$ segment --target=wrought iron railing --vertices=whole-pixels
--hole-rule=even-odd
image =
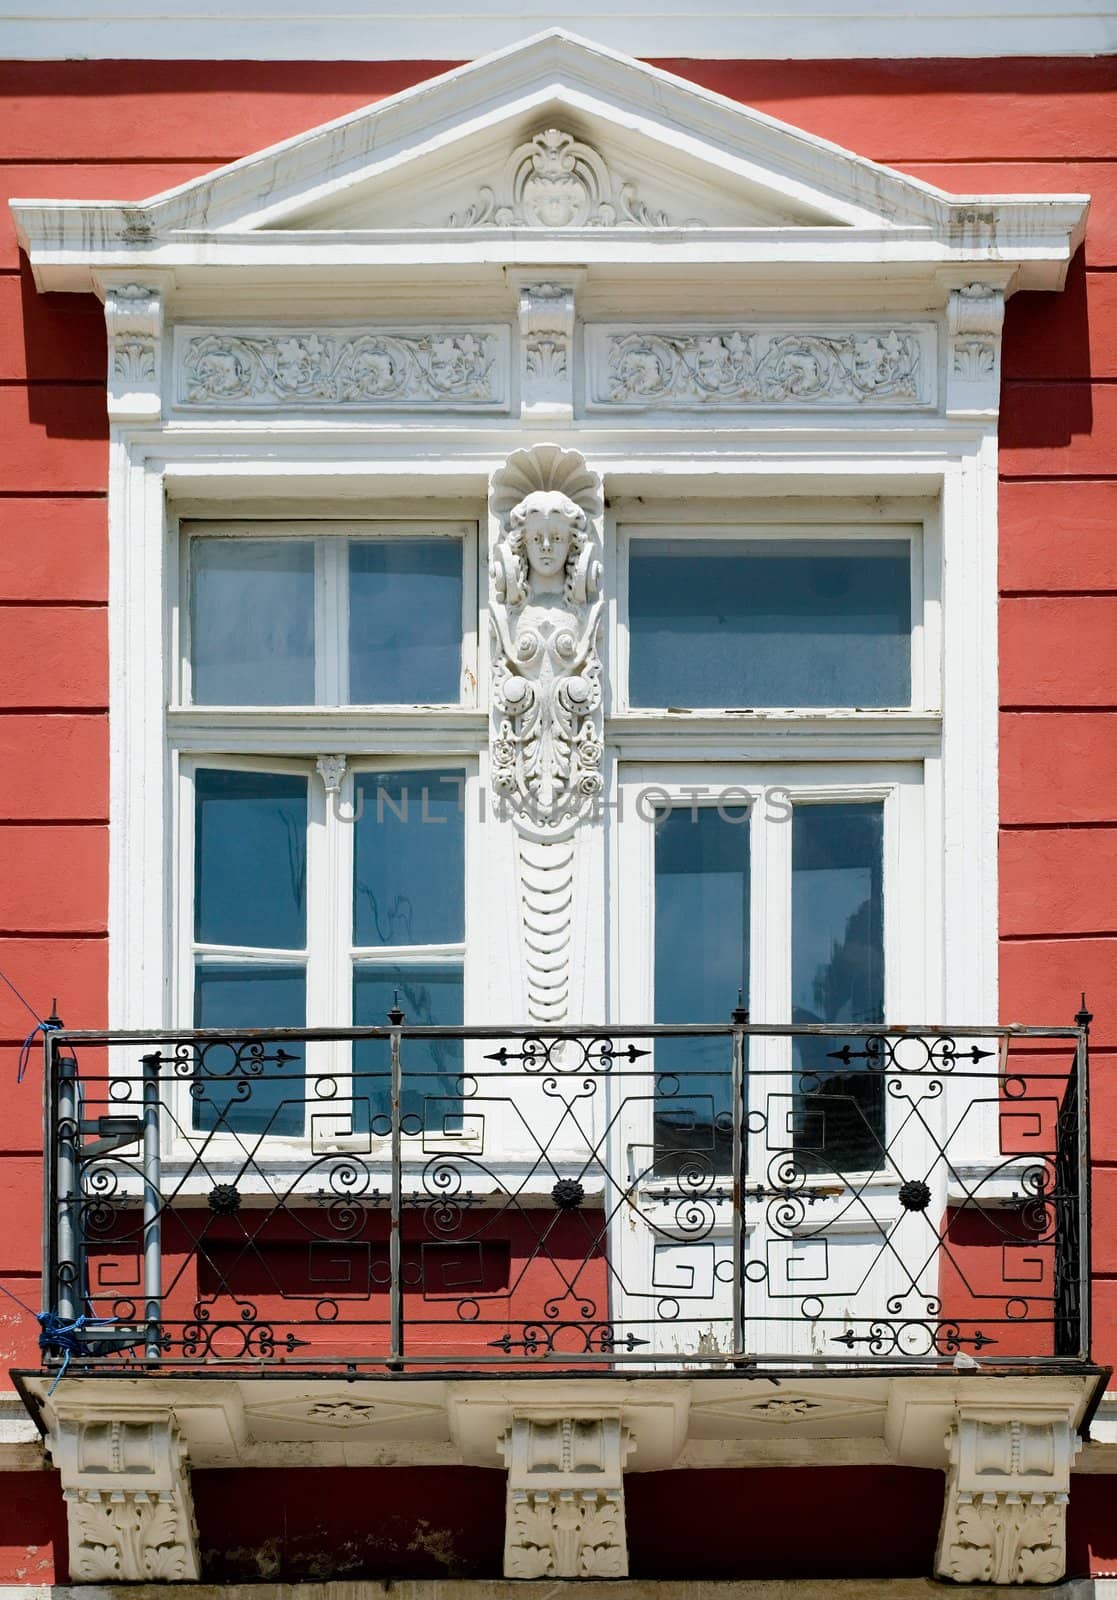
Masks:
[[[74,1372],[212,1367],[491,1373],[514,1369],[665,1372],[774,1365],[923,1368],[976,1361],[1001,1368],[1088,1359],[1089,1264],[1086,1029],[748,1026],[739,1014],[728,1026],[558,1029],[410,1027],[397,1012],[384,1028],[223,1033],[52,1033],[46,1038],[47,1196],[46,1286],[55,1336],[47,1357]]]

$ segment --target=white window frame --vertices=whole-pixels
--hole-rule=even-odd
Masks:
[[[304,713],[313,709],[362,708],[406,709],[402,702],[372,703],[349,701],[349,592],[347,554],[350,542],[367,542],[380,538],[446,539],[459,542],[462,554],[461,662],[458,699],[437,704],[473,706],[477,703],[477,662],[478,616],[474,575],[477,570],[477,521],[435,517],[428,519],[405,518],[255,519],[184,519],[181,523],[175,611],[178,648],[172,705],[177,709],[220,710],[214,702],[196,703],[191,699],[191,637],[190,551],[194,540],[239,538],[271,541],[286,539],[314,543],[315,700],[290,708]],[[228,709],[282,711],[283,706],[256,707],[240,701]]]
[[[630,640],[629,585],[632,542],[637,539],[770,541],[774,544],[805,538],[848,541],[894,539],[909,542],[910,554],[911,648],[911,695],[908,704],[880,709],[891,712],[936,713],[941,706],[941,548],[937,518],[924,505],[852,506],[839,495],[830,505],[815,503],[756,511],[747,504],[663,502],[616,516],[615,637],[612,708],[615,715],[663,716],[667,707],[633,707],[629,697]],[[816,711],[864,718],[875,714],[848,707],[831,707],[821,704],[756,709],[769,713]],[[684,708],[697,715],[735,708],[697,706]]]
[[[176,951],[173,1027],[193,1028],[195,957],[306,968],[306,1027],[311,1028],[348,1028],[353,1020],[353,972],[358,963],[380,965],[462,963],[463,1013],[467,1019],[481,1015],[477,954],[481,941],[472,934],[479,907],[469,885],[475,878],[478,765],[475,757],[358,755],[347,768],[336,801],[328,795],[312,759],[196,752],[178,759],[178,820],[172,847],[177,884],[174,946]],[[257,947],[200,945],[195,938],[195,773],[216,768],[223,771],[289,773],[307,778],[307,943],[302,950],[267,950]],[[463,771],[465,937],[439,945],[363,947],[353,943],[353,798],[356,773],[427,770],[435,777],[453,767]],[[277,1159],[286,1154],[305,1158],[307,1149],[362,1151],[375,1158],[387,1158],[391,1139],[355,1135],[341,1127],[330,1131],[327,1124],[344,1122],[349,1099],[340,1087],[349,1076],[348,1044],[313,1043],[306,1047],[307,1125],[302,1137],[267,1136],[267,1154]],[[170,1155],[185,1155],[196,1141],[229,1154],[260,1137],[215,1131],[175,1140]],[[315,1077],[335,1079],[340,1088],[317,1112],[309,1099],[309,1083]],[[186,1083],[176,1121],[183,1130],[191,1127]]]
[[[822,805],[856,801],[882,801],[884,809],[883,868],[884,898],[884,1020],[889,1023],[922,1016],[927,1003],[924,922],[910,910],[923,904],[925,884],[941,845],[937,835],[925,825],[923,764],[873,761],[830,763],[796,762],[627,763],[620,770],[618,877],[611,931],[612,952],[619,976],[621,1018],[635,1027],[654,1017],[654,825],[643,816],[637,798],[641,792],[660,788],[683,812],[694,806],[715,808],[719,792],[746,790],[755,797],[747,827],[750,841],[750,1021],[777,1025],[791,1022],[791,825],[772,816],[776,802],[766,791],[788,789],[795,804]],[[787,1040],[752,1040],[752,1049],[781,1066],[785,1058],[790,1076],[790,1046]],[[864,1176],[867,1186],[885,1191],[894,1186],[887,1176]],[[706,787],[707,794],[695,796],[695,787]]]

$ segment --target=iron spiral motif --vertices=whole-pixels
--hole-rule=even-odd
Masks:
[[[338,1039],[329,1078],[308,1077],[308,1046],[297,1038],[181,1036],[145,1056],[116,1047],[112,1068],[79,1065],[80,1090],[54,1057],[54,1300],[107,1320],[84,1337],[77,1364],[166,1362],[169,1367],[337,1361],[357,1371],[405,1368],[412,1354],[456,1364],[669,1370],[739,1364],[776,1349],[810,1361],[948,1363],[962,1353],[1006,1362],[1077,1352],[1082,1306],[1081,1084],[1064,1035],[1053,1049],[899,1029],[834,1036],[800,1071],[755,1053],[742,1070],[742,1104],[734,1111],[730,1089],[734,1030],[608,1032],[487,1031],[440,1050],[402,1026],[397,1135],[393,1140],[390,1030],[366,1030],[345,1073]],[[157,1217],[145,1216],[141,1113],[157,1110],[162,1160]],[[155,1320],[145,1288],[143,1250],[155,1231],[163,1264]]]

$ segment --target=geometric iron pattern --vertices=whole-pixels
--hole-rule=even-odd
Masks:
[[[382,1028],[135,1034],[51,1033],[45,1042],[50,1136],[47,1364],[77,1373],[119,1366],[187,1372],[202,1367],[495,1372],[515,1368],[664,1372],[761,1367],[935,1367],[970,1358],[999,1367],[1057,1365],[1088,1357],[1087,1029],[966,1029],[747,1025],[583,1029],[411,1027],[396,1011]]]

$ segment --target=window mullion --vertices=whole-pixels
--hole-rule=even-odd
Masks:
[[[349,542],[337,535],[316,540],[316,697],[319,704],[334,706],[347,702],[347,652],[345,647],[348,631],[346,592],[346,558]]]

